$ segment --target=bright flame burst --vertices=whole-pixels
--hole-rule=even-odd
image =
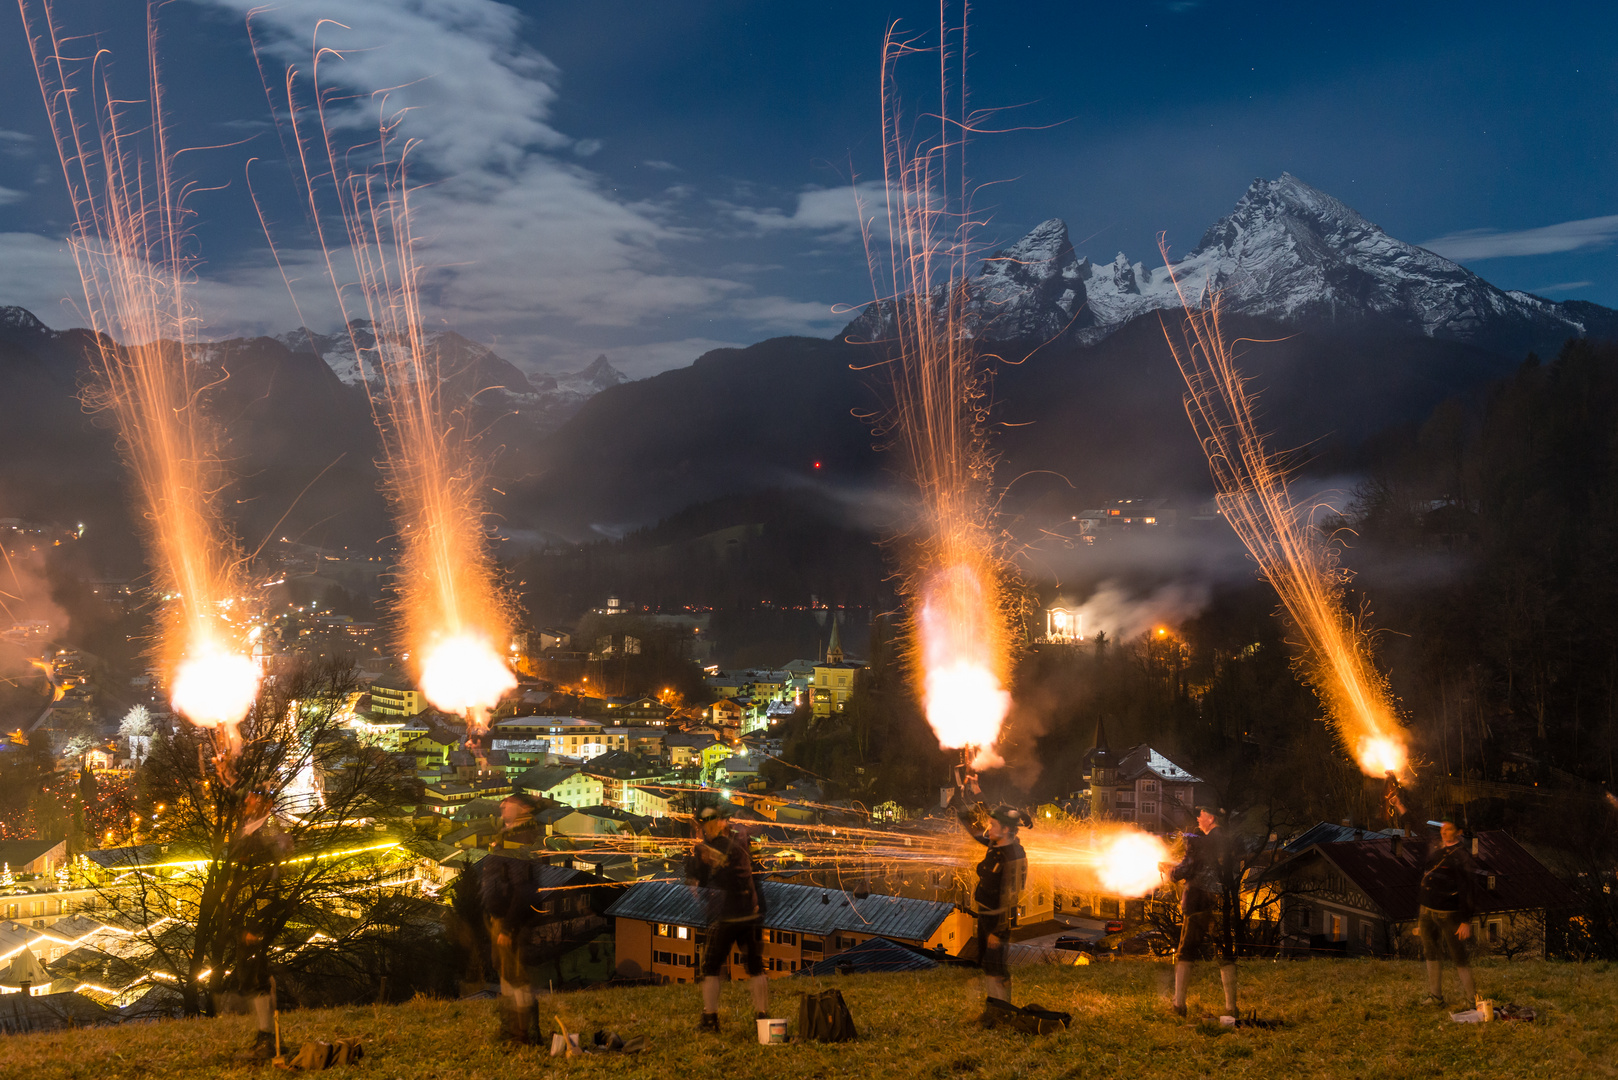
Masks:
[[[504,693],[515,686],[515,678],[501,655],[487,641],[468,635],[446,639],[430,647],[422,661],[420,685],[423,693],[438,708],[451,712],[481,715],[481,710],[492,709]]]
[[[1010,695],[982,659],[989,653],[998,606],[979,575],[968,567],[958,566],[935,572],[924,581],[917,623],[921,647],[924,701],[927,719],[943,749],[973,749],[973,769],[993,768],[1004,763],[993,747],[1011,703]]]
[[[1218,505],[1275,590],[1302,639],[1301,671],[1319,695],[1362,771],[1376,777],[1405,771],[1409,757],[1385,677],[1374,666],[1364,628],[1342,601],[1346,578],[1329,543],[1310,522],[1308,508],[1294,504],[1288,491],[1285,467],[1267,449],[1256,425],[1254,403],[1220,326],[1221,306],[1217,292],[1200,308],[1180,296],[1186,313],[1179,343],[1163,330],[1187,384],[1186,411],[1205,451],[1218,491]]]
[[[493,643],[509,638],[510,612],[489,547],[485,526],[484,469],[465,415],[444,403],[439,353],[425,337],[407,177],[408,140],[396,155],[394,137],[403,115],[387,113],[386,93],[374,94],[381,111],[378,140],[370,147],[338,152],[325,113],[336,91],[320,86],[319,63],[340,53],[317,46],[312,67],[316,135],[310,139],[294,93],[297,73],[289,68],[285,82],[286,104],[311,213],[356,356],[365,367],[373,412],[383,437],[388,485],[401,538],[400,594],[406,647],[417,662],[421,691],[436,708],[465,715],[475,727],[517,680]],[[340,281],[322,223],[315,159],[322,159],[333,186],[369,323],[369,336],[350,316],[346,299],[351,289]],[[369,166],[355,169],[349,163],[369,156]]]
[[[33,61],[76,218],[69,242],[82,283],[101,381],[89,395],[118,420],[123,452],[142,500],[157,585],[170,599],[161,612],[160,658],[176,675],[174,705],[190,720],[210,727],[242,720],[255,696],[260,675],[224,614],[239,591],[242,560],[220,512],[218,493],[223,486],[219,431],[203,410],[201,397],[218,376],[194,358],[195,322],[185,297],[195,258],[186,251],[184,192],[173,184],[156,43],[155,3],[147,9],[149,114],[130,124],[133,102],[114,98],[108,85],[108,54],[68,56],[47,4],[36,14],[27,0],[18,0]]]
[[[988,405],[986,360],[976,348],[966,286],[969,254],[966,187],[961,165],[968,126],[964,119],[965,27],[950,27],[941,19],[938,58],[941,75],[939,129],[930,139],[913,143],[899,107],[895,65],[905,55],[922,51],[888,33],[883,52],[882,97],[888,251],[885,259],[871,258],[873,275],[889,293],[892,313],[889,371],[894,399],[884,430],[903,454],[919,495],[919,518],[912,534],[905,581],[918,646],[914,651],[927,719],[942,747],[969,749],[979,769],[1004,763],[994,748],[1011,701],[1006,689],[1013,650],[1006,583],[1014,576],[993,528],[992,459],[984,429]]]
[[[193,723],[208,727],[236,724],[246,715],[256,695],[260,671],[250,658],[214,647],[205,647],[201,652],[187,657],[179,663],[172,680],[172,700],[175,707]]]
[[[1115,896],[1136,897],[1147,895],[1163,883],[1161,866],[1171,860],[1171,852],[1162,839],[1126,824],[1091,825],[1071,823],[1055,824],[1042,820],[1033,829],[1023,830],[1018,837],[1027,854],[1031,874],[1048,879],[1054,890],[1098,891]]]

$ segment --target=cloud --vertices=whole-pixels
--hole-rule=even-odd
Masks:
[[[82,314],[83,292],[71,253],[66,242],[24,232],[0,233],[0,305],[15,305],[27,308],[47,325],[55,329],[86,325]]]
[[[0,206],[10,205],[23,201],[28,197],[26,193],[10,188],[0,186]]]
[[[1420,245],[1442,256],[1459,262],[1478,261],[1494,258],[1552,254],[1605,246],[1618,236],[1618,214],[1566,222],[1525,230],[1506,232],[1489,229],[1467,230],[1442,236]]]
[[[647,160],[640,163],[645,167],[661,171],[684,171],[677,166],[667,161],[661,160]]]
[[[602,148],[600,139],[577,139],[553,125],[561,72],[524,40],[527,19],[511,5],[490,0],[286,0],[256,12],[250,22],[274,84],[283,64],[299,68],[305,105],[310,99],[311,35],[318,20],[335,20],[352,30],[323,24],[319,44],[343,53],[320,60],[320,85],[344,92],[330,119],[342,147],[374,141],[379,113],[404,110],[400,136],[414,140],[412,212],[429,318],[446,320],[471,337],[493,341],[518,364],[556,369],[566,357],[622,356],[629,345],[641,364],[690,362],[704,324],[723,323],[722,335],[805,331],[830,306],[756,295],[754,286],[722,273],[695,271],[669,254],[692,241],[712,239],[711,206],[692,204],[679,189],[634,203],[583,162]],[[330,302],[331,288],[315,270],[311,238],[277,234],[282,257],[300,265],[297,299],[306,309]],[[251,282],[266,279],[284,297],[272,264],[225,270],[214,260],[207,271],[217,288],[209,296],[253,318],[263,314],[239,304],[236,294]],[[841,229],[854,220],[851,208],[838,216],[807,194],[799,213]],[[192,0],[246,16],[261,0]],[[673,164],[652,160],[645,167],[672,172]]]
[[[1529,290],[1532,293],[1539,295],[1570,292],[1590,287],[1595,283],[1588,280],[1565,282],[1546,285]]]
[[[795,206],[790,213],[774,207],[759,208],[725,204],[723,208],[734,218],[761,232],[800,230],[828,234],[838,238],[855,239],[860,238],[862,222],[880,223],[885,231],[885,183],[878,181],[862,181],[854,185],[834,188],[810,187],[798,193]]]
[[[852,316],[848,311],[838,311],[832,304],[797,301],[777,296],[739,298],[731,302],[730,307],[737,314],[776,334],[825,337],[845,327]]]

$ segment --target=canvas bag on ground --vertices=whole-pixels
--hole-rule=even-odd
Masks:
[[[824,991],[808,993],[804,995],[800,1009],[798,1036],[803,1041],[838,1042],[851,1041],[858,1037],[852,1016],[839,989],[829,989]]]

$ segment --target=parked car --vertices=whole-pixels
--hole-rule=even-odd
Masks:
[[[1157,930],[1145,929],[1118,940],[1116,947],[1121,954],[1128,956],[1140,956],[1149,954],[1160,957],[1170,955],[1175,951],[1176,943],[1165,934]]]
[[[1122,933],[1125,928],[1123,921],[1114,919],[1115,920],[1108,920],[1105,925],[1105,934]]]

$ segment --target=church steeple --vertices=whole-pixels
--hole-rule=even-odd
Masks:
[[[826,652],[826,663],[831,664],[841,664],[844,660],[844,653],[841,645],[837,619],[834,612],[831,617],[831,630],[829,642]]]
[[[1095,744],[1087,755],[1091,770],[1089,789],[1092,820],[1103,820],[1109,816],[1114,792],[1117,782],[1117,765],[1108,743],[1104,727],[1104,718],[1098,716],[1095,740]]]

